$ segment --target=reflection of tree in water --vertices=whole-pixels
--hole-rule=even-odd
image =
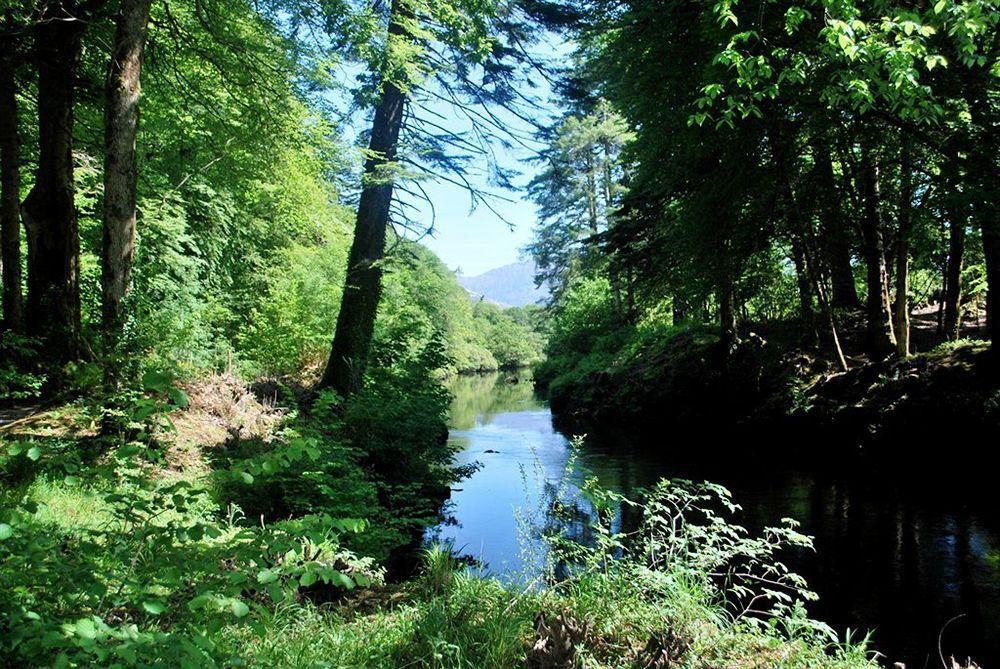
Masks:
[[[481,423],[487,423],[495,414],[530,408],[544,409],[544,403],[535,396],[530,370],[521,370],[514,372],[509,372],[455,376],[446,384],[453,397],[450,412],[450,425],[453,429],[462,430],[470,429]]]

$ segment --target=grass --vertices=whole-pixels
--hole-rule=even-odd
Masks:
[[[578,666],[603,669],[639,667],[657,639],[679,639],[680,652],[669,666],[690,667],[858,669],[876,666],[863,644],[821,644],[808,637],[790,638],[775,630],[728,622],[720,607],[710,602],[708,594],[679,581],[670,592],[655,594],[641,587],[643,579],[628,578],[625,572],[592,576],[564,589],[539,589],[524,595],[492,579],[464,570],[456,572],[445,590],[436,594],[419,582],[402,585],[414,598],[361,615],[353,612],[350,603],[332,609],[305,605],[280,608],[259,621],[259,633],[247,625],[228,629],[228,651],[245,658],[252,666],[317,668],[322,667],[381,669],[416,667],[431,669],[506,669],[523,666],[537,638],[536,621],[540,615],[550,618],[560,614],[586,623],[588,631],[577,652]]]

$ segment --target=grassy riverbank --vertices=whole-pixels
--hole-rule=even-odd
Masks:
[[[388,443],[366,416],[348,414],[335,429],[319,429],[323,416],[301,417],[255,395],[235,378],[222,376],[175,388],[161,379],[147,379],[149,389],[133,400],[128,439],[100,438],[86,402],[49,409],[4,429],[0,490],[0,584],[5,592],[1,641],[7,660],[21,666],[515,667],[871,667],[862,646],[838,644],[826,627],[808,619],[801,604],[809,595],[776,561],[782,545],[805,542],[790,526],[758,539],[748,540],[694,507],[725,514],[729,501],[719,489],[668,485],[643,502],[648,513],[643,542],[614,532],[609,513],[598,513],[597,542],[583,548],[559,532],[548,533],[549,571],[514,585],[459,566],[445,551],[427,550],[414,575],[401,581],[386,578],[392,548],[432,519],[415,475],[407,483],[378,476],[350,445],[362,435],[372,443]],[[736,564],[780,585],[781,599],[754,599],[759,583],[731,578]],[[693,505],[673,531],[654,519],[674,514],[688,501]],[[596,506],[623,501],[591,489]],[[572,513],[556,503],[548,513]],[[422,414],[411,410],[410,429]]]
[[[1000,380],[985,342],[974,340],[941,343],[925,342],[925,349],[907,358],[873,361],[863,356],[848,357],[849,371],[841,370],[831,350],[801,346],[801,333],[793,324],[771,323],[752,328],[728,356],[724,356],[715,327],[692,325],[670,326],[643,323],[636,326],[573,332],[553,340],[553,353],[535,372],[539,386],[548,393],[554,412],[569,419],[661,428],[665,425],[690,426],[710,422],[714,425],[808,425],[834,429],[849,444],[881,442],[905,429],[917,426],[925,432],[928,426],[994,429],[1000,424]],[[844,336],[859,338],[862,333],[847,331]]]

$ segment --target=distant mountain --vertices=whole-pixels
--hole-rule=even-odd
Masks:
[[[470,294],[475,299],[483,298],[502,306],[523,306],[539,302],[548,297],[548,291],[536,288],[534,284],[535,264],[529,260],[499,267],[476,276],[457,276],[458,281]]]

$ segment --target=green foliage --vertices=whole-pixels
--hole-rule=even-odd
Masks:
[[[0,397],[10,401],[33,399],[39,395],[46,378],[45,374],[37,368],[38,342],[10,331],[0,332]]]
[[[15,441],[4,444],[4,472],[20,471],[20,483],[8,478],[0,505],[1,558],[0,581],[6,595],[2,607],[8,630],[2,641],[7,660],[24,665],[85,666],[222,666],[213,636],[231,620],[253,620],[261,596],[277,603],[296,596],[297,590],[322,582],[339,589],[365,585],[381,576],[370,560],[361,559],[341,546],[340,536],[365,529],[362,521],[335,520],[321,512],[266,524],[244,521],[235,506],[225,515],[213,502],[203,481],[167,478],[157,473],[158,437],[173,428],[168,413],[188,402],[167,374],[146,374],[143,392],[129,409],[125,421],[132,431],[99,439],[91,456],[76,443],[60,439]]]

